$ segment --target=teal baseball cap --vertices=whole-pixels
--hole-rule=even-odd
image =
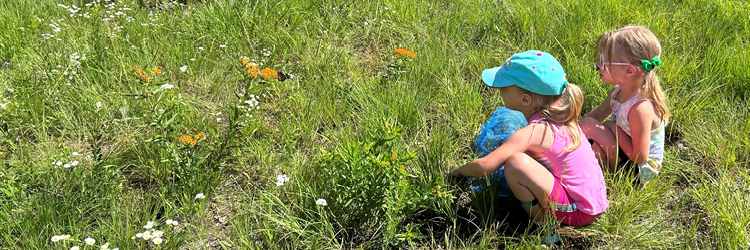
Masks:
[[[553,56],[548,53],[536,50],[531,50],[519,53],[516,53],[501,66],[484,70],[482,74],[482,79],[484,83],[490,87],[499,88],[515,85],[536,94],[545,95],[561,95],[565,90],[567,83],[566,76],[562,66]]]

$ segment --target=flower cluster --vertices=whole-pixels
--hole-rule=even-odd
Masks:
[[[247,75],[253,78],[256,78],[259,73],[259,66],[255,62],[251,62],[249,58],[242,56],[239,60],[240,64],[244,67],[246,75]]]
[[[252,118],[253,117],[251,113],[254,109],[255,110],[259,109],[259,104],[260,96],[257,96],[253,94],[249,94],[247,100],[242,101],[242,103],[243,104],[235,106],[239,109],[241,109],[248,118]],[[265,94],[263,94],[263,97],[265,97]]]
[[[206,197],[203,193],[199,193],[193,198],[196,199],[205,199]]]
[[[402,56],[408,56],[413,58],[416,57],[416,54],[413,52],[406,49],[400,48],[395,50],[395,53]]]
[[[158,66],[151,70],[149,70],[149,74],[146,74],[145,71],[140,68],[141,67],[136,66],[134,69],[136,75],[140,80],[144,82],[149,83],[153,81],[152,77],[156,77],[158,75],[163,73],[163,67],[159,66]]]
[[[52,164],[54,166],[61,166],[64,168],[68,168],[77,166],[80,164],[79,161],[75,160],[73,160],[67,163],[62,162],[64,161],[57,160],[59,161],[53,161]],[[80,154],[76,152],[72,152],[71,155],[76,156],[80,156]]]
[[[154,228],[155,224],[153,221],[148,221],[146,225],[142,227],[145,229],[148,229],[143,232],[140,232],[130,238],[134,240],[137,239],[142,239],[146,241],[151,241],[154,245],[159,245],[165,241],[161,238],[164,236],[164,231],[158,230]],[[174,220],[168,219],[165,224],[174,226],[178,225],[178,222]]]
[[[193,136],[187,135],[183,135],[179,137],[179,141],[183,143],[188,144],[190,147],[194,147],[197,143],[199,141],[205,139],[205,137],[204,133],[200,133]]]
[[[71,236],[69,235],[54,235],[51,239],[52,242],[57,242],[63,240],[70,240]]]
[[[263,76],[263,77],[271,79],[271,78],[276,79],[280,78],[279,77],[278,73],[275,71],[269,68],[266,68],[262,70],[261,73]]]
[[[291,181],[290,180],[290,178],[286,176],[288,175],[282,174],[281,174],[277,176],[277,180],[276,185],[279,186],[283,186],[285,182]]]

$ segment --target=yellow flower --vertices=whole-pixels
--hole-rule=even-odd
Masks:
[[[401,175],[405,174],[405,167],[404,165],[400,165],[398,170],[400,174],[403,174]]]
[[[246,71],[248,75],[252,76],[253,78],[257,77],[259,69],[258,65],[254,63],[247,63],[249,64],[245,64]]]
[[[278,73],[275,71],[269,68],[266,68],[262,70],[261,73],[265,78],[271,78],[278,79]]]

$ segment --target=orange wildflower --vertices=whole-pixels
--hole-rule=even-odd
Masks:
[[[149,76],[144,74],[142,76],[141,74],[139,78],[143,81],[147,82],[151,82],[152,80],[153,79]]]
[[[183,143],[187,144],[191,147],[196,146],[194,145],[198,142],[195,140],[194,140],[192,136],[188,135],[183,135],[179,137],[179,141]]]
[[[191,141],[192,140],[193,140],[191,136],[187,135],[183,135],[179,137],[179,141],[185,143],[187,143]]]
[[[399,55],[412,57],[416,57],[416,54],[414,52],[401,48],[395,50],[395,53]]]
[[[249,63],[245,65],[247,74],[253,77],[253,78],[257,77],[259,70],[259,68],[257,64],[253,63]]]
[[[398,158],[396,153],[392,153],[391,158],[393,161],[396,161]]]
[[[205,137],[204,133],[200,133],[196,135],[193,138],[196,140],[201,140],[205,138]]]
[[[150,71],[151,75],[157,75],[162,73],[162,71],[163,67],[159,66],[157,66],[157,67]]]
[[[240,56],[239,62],[243,65],[244,65],[248,64],[249,60],[247,57],[243,56],[241,58]]]
[[[278,79],[278,73],[275,71],[269,68],[266,68],[262,70],[261,73],[265,78],[273,78]]]
[[[142,77],[140,76],[144,75],[144,72],[140,67],[136,66],[135,65],[134,69],[137,76]]]

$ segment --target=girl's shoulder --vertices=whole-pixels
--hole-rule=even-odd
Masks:
[[[661,121],[661,117],[657,111],[655,106],[651,101],[647,99],[643,99],[643,100],[636,103],[631,107],[628,113],[628,119],[630,120],[635,119],[644,120],[650,120],[652,123]]]

